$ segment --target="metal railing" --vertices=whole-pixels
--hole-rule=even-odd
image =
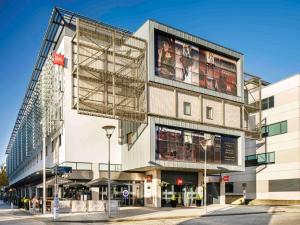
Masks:
[[[117,172],[122,171],[122,167],[121,164],[110,164],[110,170],[114,172]],[[108,164],[104,163],[99,163],[99,171],[108,171]]]
[[[247,167],[252,166],[257,166],[262,165],[275,163],[275,152],[270,152],[266,153],[262,153],[260,154],[250,155],[245,157],[245,164]]]
[[[92,163],[78,162],[63,162],[65,163],[61,163],[60,166],[63,166],[72,167],[73,170],[92,170]]]

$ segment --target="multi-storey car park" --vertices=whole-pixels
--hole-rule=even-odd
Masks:
[[[16,189],[18,196],[42,196],[43,159],[46,163],[47,196],[50,200],[53,195],[53,177],[52,170],[56,165],[72,167],[72,172],[59,179],[59,198],[64,199],[79,199],[83,196],[88,199],[99,200],[107,200],[107,178],[108,162],[107,139],[104,131],[101,127],[108,124],[116,126],[118,131],[114,133],[111,139],[112,198],[120,200],[121,204],[153,206],[158,207],[168,206],[174,193],[179,205],[186,205],[187,199],[195,199],[197,195],[203,196],[205,151],[207,156],[207,172],[209,176],[207,188],[208,203],[225,202],[225,183],[220,174],[233,171],[244,171],[245,145],[245,138],[260,139],[261,122],[260,103],[261,80],[254,76],[244,76],[243,65],[243,54],[238,52],[152,20],[148,20],[134,33],[55,7],[52,13],[46,33],[32,75],[7,148],[7,166],[10,186]],[[248,120],[251,113],[258,113],[257,125],[249,126]],[[124,189],[129,190],[128,200],[121,197]],[[256,90],[259,94],[249,101],[253,96],[246,93]]]

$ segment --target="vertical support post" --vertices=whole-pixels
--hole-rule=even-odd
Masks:
[[[205,151],[205,159],[204,174],[204,209],[206,215],[207,212],[207,146],[206,144]]]
[[[43,166],[43,213],[45,216],[46,212],[46,135],[45,118],[43,122],[42,121],[43,138],[42,150]]]
[[[201,112],[200,117],[200,122],[203,123],[203,116],[204,112],[203,105],[203,97],[200,93],[199,97],[200,103],[200,108]]]
[[[76,59],[77,63],[76,61],[77,66],[76,68],[77,72],[76,70],[77,78],[77,103],[76,107],[77,109],[77,113],[79,113],[79,105],[80,101],[79,90],[79,77],[80,69],[79,71],[80,64],[79,66],[80,48],[79,44],[80,38],[80,30],[79,25],[80,21],[81,20],[77,19],[76,24],[77,33],[76,38],[76,43],[77,51],[76,49],[77,57]]]
[[[225,112],[226,114],[225,107],[225,103],[223,99],[222,101],[222,106],[223,114],[222,125],[225,126]]]
[[[258,129],[259,133],[259,140],[263,139],[262,138],[262,134],[261,132],[262,126],[262,112],[261,99],[262,95],[261,97],[261,92],[262,88],[261,79],[259,79],[259,131]]]
[[[113,88],[112,86],[113,91],[112,89],[113,93],[113,118],[115,118],[115,74],[116,70],[115,65],[116,61],[115,60],[115,51],[116,51],[115,47],[116,35],[116,31],[113,31],[113,69],[112,84]]]
[[[110,167],[110,140],[111,136],[108,136],[108,216],[111,217],[111,183],[110,178],[111,180]]]

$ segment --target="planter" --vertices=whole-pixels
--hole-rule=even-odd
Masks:
[[[175,208],[177,205],[177,201],[175,200],[171,200],[171,207]]]
[[[199,207],[201,206],[202,200],[196,200],[196,206]]]

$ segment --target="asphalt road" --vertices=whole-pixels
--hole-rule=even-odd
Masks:
[[[218,216],[206,217],[202,217],[195,219],[188,220],[180,223],[178,224],[183,225],[237,225],[300,225],[300,213],[286,212],[282,212],[284,213],[262,213],[256,214],[234,215]]]

